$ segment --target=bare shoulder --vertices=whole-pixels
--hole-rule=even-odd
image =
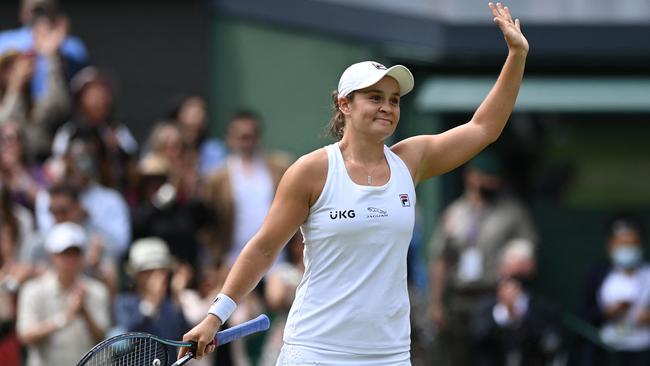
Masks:
[[[425,136],[414,136],[400,141],[390,147],[391,151],[401,158],[407,166],[414,180],[416,176],[418,167],[422,159],[423,147]]]
[[[322,191],[327,177],[328,165],[328,157],[325,148],[321,148],[312,152],[302,156],[289,167],[283,179],[290,185],[292,190],[298,190],[309,195],[309,202],[310,206],[316,201]]]

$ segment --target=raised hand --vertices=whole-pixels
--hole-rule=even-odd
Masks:
[[[166,270],[156,269],[158,270],[152,270],[148,277],[146,281],[146,291],[143,297],[155,308],[158,308],[162,301],[165,297],[167,293],[168,285],[168,274]]]
[[[69,32],[69,20],[64,16],[60,16],[53,21],[46,19],[41,19],[35,23],[33,28],[34,40],[34,48],[39,55],[52,56],[56,54]]]
[[[82,285],[78,285],[78,287],[73,290],[70,295],[68,299],[68,316],[70,319],[80,312],[84,310],[85,296],[85,287]]]
[[[495,4],[491,2],[487,4],[491,10],[494,17],[494,21],[499,27],[503,34],[510,51],[527,53],[529,49],[529,45],[527,40],[521,31],[519,19],[513,19],[510,13],[510,9],[499,2]]]
[[[521,286],[517,281],[511,280],[503,280],[499,285],[497,291],[497,297],[500,303],[506,306],[507,309],[511,316],[518,317],[522,315],[517,313],[516,304],[517,300],[522,294],[522,290]]]
[[[20,91],[31,79],[34,72],[35,66],[35,60],[33,54],[25,53],[18,56],[11,70],[9,77],[8,84],[8,88],[16,91]]]

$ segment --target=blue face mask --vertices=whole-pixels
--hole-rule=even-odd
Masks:
[[[611,258],[615,266],[625,269],[630,269],[635,267],[641,262],[642,258],[642,252],[640,247],[636,245],[629,244],[625,245],[622,245],[616,248],[611,254]]]

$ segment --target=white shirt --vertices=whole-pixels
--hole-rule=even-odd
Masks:
[[[21,333],[38,326],[53,317],[66,311],[68,306],[70,291],[61,287],[55,273],[49,272],[39,277],[29,281],[24,285],[19,294],[16,329]],[[93,347],[95,343],[88,327],[81,315],[76,315],[67,325],[51,334],[38,344],[27,347],[28,353],[26,365],[31,366],[62,365],[75,365],[89,349]],[[80,275],[77,280],[82,282],[85,288],[85,306],[96,324],[103,330],[107,330],[110,324],[110,295],[105,285],[93,279]]]
[[[326,147],[328,158],[328,174],[322,193],[311,209],[308,218],[301,228],[305,241],[305,274],[297,290],[296,298],[291,309],[285,330],[284,340],[286,344],[342,353],[370,356],[408,354],[410,346],[410,329],[406,258],[414,224],[415,189],[411,175],[403,161],[388,148],[384,146],[384,153],[390,168],[390,179],[384,186],[365,186],[354,183],[348,175],[338,143]]]
[[[650,349],[650,326],[640,326],[636,320],[642,311],[650,308],[650,265],[641,265],[631,275],[620,269],[613,269],[605,279],[598,293],[598,299],[602,308],[626,301],[632,304],[628,311],[620,319],[607,321],[601,328],[600,333],[602,340],[607,344],[618,350],[627,351],[640,351]]]
[[[274,190],[272,178],[264,160],[260,158],[254,160],[250,169],[245,169],[241,158],[237,156],[230,156],[226,162],[233,192],[235,218],[234,219],[233,242],[227,257],[229,266],[233,264],[248,241],[254,236],[261,226],[273,200]]]

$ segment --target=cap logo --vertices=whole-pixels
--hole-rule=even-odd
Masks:
[[[381,70],[385,70],[387,69],[384,65],[377,63],[373,62],[371,63],[376,69]]]

